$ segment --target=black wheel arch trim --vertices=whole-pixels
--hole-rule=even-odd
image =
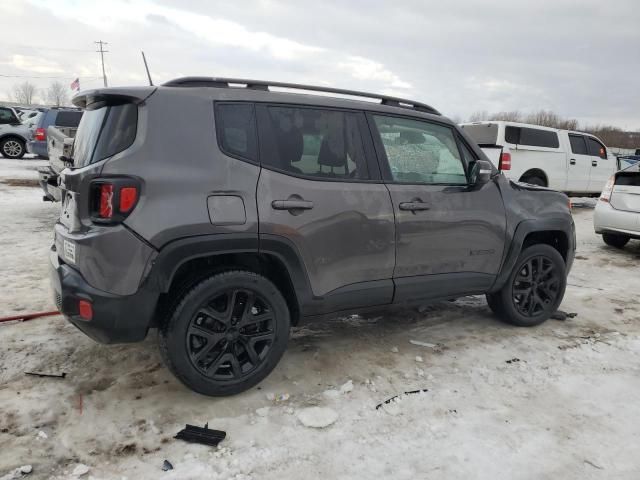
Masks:
[[[169,243],[160,250],[153,260],[153,264],[147,268],[148,276],[144,282],[148,282],[161,292],[168,292],[174,277],[179,268],[187,262],[198,258],[211,257],[227,254],[265,254],[274,256],[282,263],[287,270],[292,285],[295,291],[299,306],[309,303],[313,297],[309,281],[304,269],[301,258],[294,244],[288,239],[275,235],[263,235],[259,238],[257,233],[230,233],[222,234],[202,235],[180,239]]]
[[[498,274],[494,283],[488,293],[493,293],[501,289],[507,280],[522,250],[526,237],[530,234],[538,232],[560,231],[565,234],[567,241],[567,252],[565,261],[568,273],[572,265],[575,253],[575,227],[571,216],[569,215],[556,216],[542,219],[531,219],[521,221],[517,226],[510,242]]]

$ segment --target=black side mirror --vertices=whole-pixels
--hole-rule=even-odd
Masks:
[[[491,178],[493,172],[493,168],[491,162],[484,160],[477,160],[474,164],[471,173],[471,183],[475,185],[480,185],[488,183]]]

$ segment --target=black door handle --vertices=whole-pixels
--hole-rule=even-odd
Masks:
[[[313,202],[304,200],[274,200],[271,204],[273,209],[278,210],[308,210],[312,209],[314,205]]]
[[[399,204],[399,209],[405,211],[412,211],[412,212],[429,210],[430,206],[423,202],[415,201],[410,202],[403,202]]]
[[[574,159],[570,159],[570,165],[574,165],[576,164],[576,160]]]
[[[598,164],[599,163],[595,160],[592,160],[592,166],[596,167]]]

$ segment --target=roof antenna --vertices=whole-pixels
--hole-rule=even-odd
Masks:
[[[142,56],[144,64],[149,81],[149,85],[152,86],[153,86],[153,84],[148,66],[145,55],[144,51],[141,51]]]

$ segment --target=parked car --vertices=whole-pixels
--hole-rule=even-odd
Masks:
[[[61,171],[62,208],[50,257],[56,304],[65,317],[86,334],[103,343],[142,341],[150,328],[158,328],[161,355],[169,368],[187,387],[207,395],[231,395],[255,386],[275,368],[286,348],[290,327],[306,317],[485,293],[491,310],[508,323],[529,327],[545,321],[561,304],[575,249],[575,232],[567,195],[544,188],[515,183],[500,175],[465,132],[426,104],[380,95],[304,85],[234,79],[193,77],[174,80],[158,87],[111,88],[80,92],[73,104],[86,109],[76,135],[70,167]],[[290,91],[321,91],[326,95],[301,95]],[[269,87],[287,87],[288,93],[270,91]],[[326,94],[356,97],[360,100],[333,97]]]
[[[29,128],[21,123],[14,109],[10,107],[0,107],[0,152],[3,157],[11,159],[18,159],[22,158],[26,151],[25,147],[29,134]]]
[[[490,159],[507,177],[517,181],[548,187],[561,191],[577,194],[599,194],[610,175],[618,169],[617,162],[608,156],[607,149],[601,140],[590,134],[506,121],[487,121],[461,124],[462,129],[481,146]]]
[[[639,162],[640,162],[640,155],[623,155],[617,157],[619,161],[619,165],[622,169],[623,168],[627,166],[633,165]]]
[[[640,163],[636,163],[616,173],[609,180],[602,192],[594,213],[594,226],[596,234],[601,234],[605,243],[618,248],[622,248],[632,239],[640,239]]]
[[[27,144],[27,150],[31,153],[35,154],[42,158],[48,158],[47,145],[47,129],[49,126],[72,127],[77,127],[82,116],[82,111],[78,109],[74,109],[59,107],[54,107],[47,110],[41,118],[35,130],[31,139]]]

